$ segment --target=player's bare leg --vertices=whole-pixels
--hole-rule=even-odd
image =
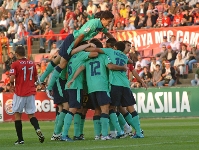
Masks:
[[[37,118],[33,115],[35,114],[28,114],[28,119],[29,117],[30,121],[34,128],[38,137],[40,142],[43,143],[45,138],[40,129],[39,124]]]

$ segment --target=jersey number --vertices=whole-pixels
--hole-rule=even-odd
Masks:
[[[30,70],[31,71],[30,74],[30,80],[32,80],[33,72],[34,69],[33,66],[27,69]],[[27,70],[26,66],[25,65],[22,69],[24,72],[24,82],[26,79],[26,74]]]
[[[100,75],[100,74],[101,73],[96,70],[100,68],[100,62],[98,61],[94,61],[96,62],[91,62],[89,63],[91,67],[91,76]]]
[[[125,65],[125,61],[122,59],[118,58],[114,59],[116,60],[116,65],[124,66]]]

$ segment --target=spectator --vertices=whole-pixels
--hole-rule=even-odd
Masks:
[[[127,16],[126,19],[129,19],[132,14],[131,8],[128,4],[126,7],[127,12]]]
[[[152,75],[148,70],[147,66],[144,66],[143,68],[143,72],[141,76],[141,78],[146,85],[151,86],[152,86],[152,81],[151,83]]]
[[[44,51],[45,49],[44,50],[44,45],[45,43],[48,44],[48,50],[47,48],[46,52],[49,52],[51,48],[52,43],[56,41],[55,36],[54,38],[54,33],[51,29],[49,25],[46,25],[45,31],[43,35],[43,38],[40,38],[40,51]]]
[[[191,49],[190,53],[189,54],[189,62],[188,63],[189,73],[190,73],[194,72],[192,71],[193,67],[193,64],[196,63],[197,63],[197,58],[199,55],[199,51],[197,50],[195,45],[193,44],[194,45],[190,45]]]
[[[134,26],[130,24],[129,20],[126,20],[125,22],[125,26],[124,30],[135,30],[135,27]]]
[[[172,51],[173,49],[177,54],[180,49],[180,42],[176,40],[176,39],[175,35],[172,35],[171,38],[170,46],[172,47]]]
[[[117,22],[116,27],[113,27],[113,30],[124,30],[124,26],[121,22]]]
[[[141,87],[141,83],[135,78],[133,78],[131,84],[131,88],[136,87],[138,88]],[[138,68],[134,70],[139,74],[143,71],[140,64],[138,64],[137,67]]]
[[[26,10],[28,7],[28,2],[25,0],[21,0],[21,2],[19,4],[20,8],[24,10]]]
[[[162,69],[161,71],[160,66],[161,65],[157,64],[155,65],[155,69],[153,73],[152,82],[153,86],[163,87],[161,86],[163,86],[163,82],[161,82],[162,80]]]
[[[40,30],[36,24],[34,24],[32,19],[29,19],[28,22],[27,31],[28,31],[30,35],[39,35],[40,31]]]
[[[83,5],[82,1],[79,0],[77,3],[76,9],[77,9],[82,13],[86,11],[86,7],[84,7],[88,5]]]
[[[148,66],[149,62],[145,59],[141,59],[143,58],[139,55],[138,57],[138,61],[136,62],[135,69],[137,69],[137,65],[140,64],[142,69],[144,67],[147,66]]]
[[[46,12],[47,13],[49,17],[51,17],[53,13],[53,10],[48,3],[45,3],[44,6],[44,14]]]
[[[51,4],[51,8],[54,10],[59,7],[59,9],[62,4],[63,0],[52,0]]]
[[[3,15],[6,19],[8,17],[7,14],[8,14],[8,10],[4,9],[6,8],[2,6],[0,8],[0,19]]]
[[[25,25],[21,22],[19,22],[16,36],[18,38],[20,36],[20,32],[21,32],[23,27],[25,27],[26,32],[27,30],[27,26]]]
[[[185,64],[186,66],[185,61],[186,60],[182,59],[182,54],[180,53],[178,53],[177,57],[174,63],[174,67],[176,71],[177,71],[181,78],[185,77],[184,76],[184,74],[186,70],[186,68]]]
[[[129,19],[130,25],[134,26],[136,28],[138,24],[139,17],[137,15],[135,11],[132,11],[132,15]]]
[[[0,22],[0,32],[5,31],[3,32],[7,31],[7,25],[8,27],[7,21],[4,16],[2,16]]]
[[[158,19],[157,17],[156,24],[153,26],[159,28],[163,26],[162,23],[163,19],[163,15],[162,12],[159,12],[158,15]]]
[[[11,88],[11,84],[9,82],[7,85],[6,83],[5,92],[11,92],[12,91]]]
[[[184,18],[183,17],[179,25],[180,26],[187,26],[187,20]]]
[[[179,26],[182,20],[183,16],[180,11],[179,9],[174,16],[173,23],[173,25],[174,27]]]
[[[147,9],[145,9],[144,4],[145,3],[140,3],[140,5],[138,11],[138,15],[141,14],[146,14]]]
[[[125,19],[128,17],[128,13],[126,7],[125,9],[125,4],[122,3],[120,9],[120,11],[119,12],[121,17]]]
[[[145,25],[143,24],[145,20],[144,14],[139,14],[139,17],[137,26],[135,26],[137,30],[138,29],[139,29],[143,27]]]
[[[13,1],[11,0],[4,0],[4,4],[1,6],[5,7],[5,9],[10,11],[11,9],[12,11],[13,5]]]
[[[105,2],[103,1],[105,0],[99,0],[100,2],[99,1],[99,6],[101,9],[101,11],[106,11],[108,6],[109,5]]]
[[[72,8],[71,7],[67,7],[66,11],[65,20],[64,19],[63,24],[67,24],[69,28],[74,28],[74,24],[75,16],[74,12],[72,12]]]
[[[29,33],[26,31],[25,26],[22,26],[22,30],[19,34],[19,37],[18,42],[14,43],[13,44],[13,50],[15,51],[16,50],[16,46],[21,45],[23,46],[26,45],[27,41],[27,37]]]
[[[51,49],[49,58],[50,60],[56,57],[57,55],[59,50],[55,42],[52,44],[52,49]]]
[[[41,63],[41,73],[42,75],[45,71],[47,66],[46,61],[47,60],[42,60]]]
[[[134,11],[138,11],[139,7],[141,3],[141,1],[139,0],[135,0],[133,3],[132,8]]]
[[[153,57],[151,58],[150,71],[152,74],[153,74],[156,69],[156,65],[159,64],[160,66],[160,62],[155,59],[157,58]]]
[[[125,8],[128,4],[131,8],[131,3],[127,0],[122,0],[122,2],[125,6]]]
[[[165,27],[170,27],[171,25],[171,21],[169,17],[168,18],[168,13],[166,12],[163,13],[162,26]]]
[[[159,57],[159,61],[162,61],[163,58],[165,58],[167,52],[167,48],[166,45],[163,44],[161,50],[162,51],[158,53],[154,56]]]
[[[179,5],[178,7],[175,1],[176,0],[172,0],[172,4],[170,8],[169,7],[169,12],[168,12],[170,16],[171,21],[173,21],[174,16],[180,8]]]
[[[90,10],[91,11],[95,14],[97,9],[96,5],[94,5],[92,0],[89,0],[89,2],[87,8],[87,12],[88,14]]]
[[[6,21],[7,21],[8,24],[11,20],[15,21],[13,22],[16,23],[16,19],[12,16],[11,12],[8,12]]]
[[[171,66],[173,67],[174,65],[174,61],[175,63],[177,53],[173,51],[170,45],[168,45],[167,48],[167,52],[165,58],[169,61]]]
[[[59,49],[62,43],[69,33],[69,29],[67,25],[64,25],[64,28],[60,30],[60,34],[61,34],[63,35],[59,36],[58,40],[56,46],[57,44],[57,46]]]
[[[185,13],[183,16],[183,18],[187,19],[186,20],[187,25],[190,26],[193,24],[193,17],[190,15],[188,10],[186,8]]]
[[[183,43],[181,47],[181,51],[180,52],[182,55],[182,59],[184,59],[186,66],[188,64],[189,58],[189,51],[187,49],[187,45]]]
[[[156,23],[156,18],[153,14],[152,16],[152,11],[147,11],[147,16],[146,16],[144,21],[143,24],[144,26],[142,27],[150,28],[154,27],[154,26]]]
[[[10,25],[8,29],[7,34],[8,39],[13,41],[14,38],[15,40],[15,35],[17,32],[17,25],[16,23],[15,25],[13,20],[11,21],[10,21],[9,25],[10,23]]]
[[[8,38],[6,37],[4,32],[0,32],[0,38],[1,46],[4,47],[8,42]]]
[[[195,79],[191,80],[191,85],[194,86],[198,86],[199,84],[199,71],[198,67],[199,69],[199,64],[197,62],[197,69],[195,75]]]
[[[27,19],[31,19],[33,22],[35,24],[39,26],[40,24],[40,19],[38,15],[34,13],[34,10],[32,9],[30,9],[29,14],[29,18]]]
[[[37,5],[38,4],[38,0],[32,0],[30,1],[29,2],[29,7],[34,9]]]
[[[138,57],[140,54],[141,53],[135,50],[135,46],[132,46],[131,49],[131,53],[130,51],[129,55],[130,58],[133,62],[134,67],[137,61],[138,61]],[[132,43],[128,43],[130,44]],[[130,46],[132,45],[128,45]]]
[[[161,82],[160,80],[160,85],[163,84],[168,84],[168,86],[174,86],[175,82],[176,82],[175,69],[172,67],[171,67],[169,62],[166,62],[165,64],[165,68],[162,69],[162,76],[163,80]]]
[[[163,41],[160,45],[159,47],[160,47],[161,49],[164,44],[166,47],[171,44],[170,43],[169,41],[168,43],[167,36],[163,36]]]
[[[43,75],[41,73],[41,66],[42,65],[38,64],[36,66],[38,76],[39,76]]]
[[[42,29],[42,31],[44,31],[47,24],[50,28],[52,22],[51,21],[51,20],[47,13],[44,13],[44,15],[40,23],[40,25]]]
[[[11,67],[11,64],[17,60],[13,53],[11,52],[9,53],[9,57],[5,62],[3,67],[4,71],[4,72],[9,71]]]
[[[39,19],[41,20],[43,16],[44,12],[44,7],[42,6],[42,2],[38,1],[38,4],[36,8],[35,9],[35,14],[38,15]]]

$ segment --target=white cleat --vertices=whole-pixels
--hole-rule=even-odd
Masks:
[[[95,136],[94,140],[95,139],[96,140],[100,140],[100,136]]]
[[[124,130],[126,137],[127,135],[132,136],[133,135],[132,128],[130,125],[129,127]]]
[[[47,89],[46,90],[47,97],[51,99],[52,101],[54,98],[51,94],[52,91]]]
[[[101,136],[101,140],[111,140],[113,138],[109,136],[109,135],[107,136]]]
[[[51,141],[56,141],[61,139],[61,134],[55,135],[57,134],[53,134],[51,138]]]
[[[43,82],[42,83],[39,76],[37,80],[35,83],[35,85],[41,85]]]

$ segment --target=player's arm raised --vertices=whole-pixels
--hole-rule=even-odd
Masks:
[[[71,85],[78,76],[84,69],[85,71],[85,66],[83,65],[79,67],[76,71],[72,79],[67,83],[67,87],[70,88]]]
[[[85,44],[78,47],[72,50],[71,55],[73,55],[79,52],[84,50],[89,47],[95,48],[96,47],[95,44],[91,43],[87,44]]]
[[[77,45],[84,39],[85,35],[84,34],[80,34],[75,40],[74,42],[74,46],[72,47],[76,48]]]
[[[105,33],[104,34],[109,38],[115,38],[111,33],[107,32]]]

